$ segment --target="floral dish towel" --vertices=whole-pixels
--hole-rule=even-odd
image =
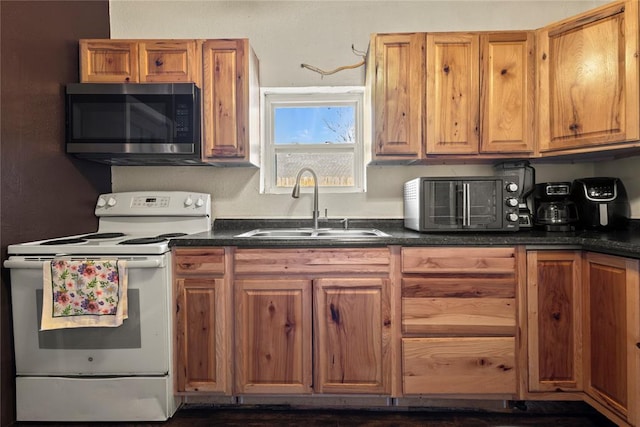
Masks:
[[[126,261],[120,260],[81,260],[55,259],[51,261],[45,261],[43,267],[43,296],[41,330],[83,327],[119,327],[127,317],[127,280]]]

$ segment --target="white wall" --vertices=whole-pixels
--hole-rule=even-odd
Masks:
[[[352,46],[361,51],[367,50],[370,33],[390,32],[533,29],[601,5],[602,1],[544,0],[487,1],[483,0],[455,1],[416,0],[412,1],[209,1],[174,1],[110,0],[111,38],[249,38],[260,60],[261,86],[364,85],[364,68],[359,68],[324,77],[300,67],[303,62],[328,70],[362,60],[350,50]],[[214,216],[220,218],[279,217],[305,217],[311,214],[311,196],[296,201],[287,195],[265,195],[259,193],[259,170],[251,168],[168,167],[112,167],[113,191],[157,189],[181,189],[210,192],[214,201]],[[417,176],[438,176],[487,175],[493,173],[490,165],[439,165],[435,166],[374,166],[367,169],[367,193],[354,195],[320,194],[320,211],[327,209],[330,217],[363,217],[398,218],[402,216],[402,182]],[[579,177],[609,174],[622,177],[634,198],[632,209],[633,216],[640,219],[640,184],[632,173],[640,159],[609,163],[596,171],[593,163],[535,165],[538,182],[571,180]]]

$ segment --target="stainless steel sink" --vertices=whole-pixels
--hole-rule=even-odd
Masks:
[[[238,238],[286,239],[355,239],[385,237],[389,237],[389,235],[377,229],[364,229],[360,228],[344,229],[320,228],[321,229],[303,228],[278,228],[268,229],[256,229],[234,236]]]

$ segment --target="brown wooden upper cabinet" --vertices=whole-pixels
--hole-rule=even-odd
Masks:
[[[638,1],[632,0],[612,3],[540,29],[537,33],[537,49],[539,133],[539,150],[544,155],[551,155],[559,151],[575,152],[600,150],[612,144],[639,139],[638,28]]]
[[[106,39],[83,39],[79,41],[80,55],[80,82],[106,83],[167,82],[200,82],[201,69],[197,46],[197,42],[193,40],[128,40]]]
[[[532,31],[486,33],[440,33],[380,34],[372,36],[370,61],[375,61],[368,76],[372,92],[374,137],[373,160],[383,162],[387,160],[410,162],[436,156],[454,157],[462,155],[482,155],[487,158],[500,157],[504,154],[534,153],[534,39]]]
[[[203,43],[203,158],[210,163],[259,165],[259,91],[258,60],[247,39],[236,39],[230,40],[223,39],[219,40],[208,40]]]
[[[421,159],[424,155],[423,132],[424,96],[425,81],[424,76],[424,47],[425,39],[422,33],[410,34],[378,34],[372,36],[369,62],[367,80],[371,86],[373,107],[372,115],[374,124],[373,145],[373,161],[400,160],[411,161]]]

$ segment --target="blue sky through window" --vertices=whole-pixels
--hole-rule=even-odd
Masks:
[[[312,144],[335,143],[354,143],[355,133],[355,108],[351,106],[308,106],[304,107],[277,107],[273,110],[275,115],[274,124],[275,130],[274,140],[275,144]]]

